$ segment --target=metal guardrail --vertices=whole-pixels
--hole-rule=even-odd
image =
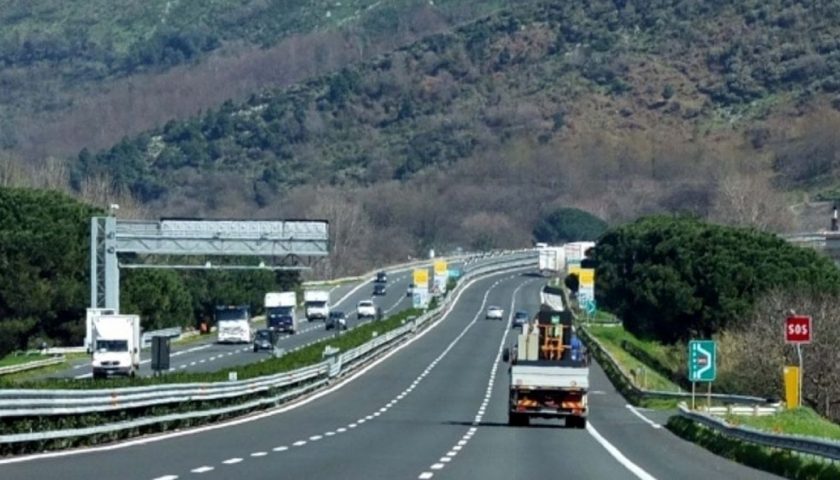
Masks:
[[[833,460],[840,460],[840,442],[817,438],[791,435],[784,435],[761,431],[749,427],[728,425],[724,420],[698,412],[690,410],[682,404],[679,409],[680,415],[728,437],[755,444],[777,449],[782,449],[821,457]]]
[[[289,372],[245,380],[212,383],[166,384],[143,387],[87,390],[50,390],[12,389],[0,390],[0,418],[31,416],[55,416],[117,411],[127,409],[174,403],[196,402],[258,394],[274,389],[307,383],[300,388],[267,398],[263,398],[228,407],[136,419],[83,428],[0,435],[0,443],[14,443],[46,440],[115,432],[159,423],[211,416],[246,410],[268,404],[276,404],[326,384],[332,376],[330,360]],[[360,346],[339,355],[338,372],[373,354],[407,334],[414,332],[424,324],[441,313],[454,295],[450,295],[437,308],[398,328],[385,333]],[[468,280],[491,273],[529,266],[533,259],[526,257],[498,261],[478,267],[463,276],[461,280]],[[456,291],[466,283],[462,281],[456,287]]]
[[[61,355],[41,360],[14,365],[0,368],[0,375],[10,374],[37,368],[63,363],[65,360],[65,356]]]
[[[616,359],[601,345],[599,341],[584,328],[580,329],[582,339],[587,345],[590,350],[595,350],[596,354],[608,362],[609,366],[620,374],[622,381],[631,394],[640,398],[677,399],[691,399],[691,393],[683,391],[671,391],[649,390],[638,387],[627,374]],[[710,397],[721,402],[729,404],[754,405],[763,405],[769,403],[766,398],[745,395],[712,393]],[[700,397],[706,397],[710,395],[703,393]]]

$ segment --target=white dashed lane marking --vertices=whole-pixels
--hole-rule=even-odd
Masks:
[[[203,467],[196,468],[192,470],[191,471],[191,472],[196,473],[205,473],[214,470],[214,467],[210,466],[201,466]]]

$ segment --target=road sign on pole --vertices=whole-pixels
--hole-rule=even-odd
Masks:
[[[811,343],[812,335],[812,319],[810,316],[793,314],[788,316],[785,321],[785,339],[786,343],[795,345],[799,362],[797,387],[798,391],[797,396],[797,402],[801,405],[802,389],[803,362],[801,344]]]
[[[812,319],[810,316],[800,315],[791,315],[786,318],[785,327],[785,339],[786,343],[793,343],[798,344],[811,342],[812,328]]]
[[[711,382],[715,380],[716,376],[716,345],[714,341],[708,340],[692,340],[689,344],[689,379],[693,382]]]

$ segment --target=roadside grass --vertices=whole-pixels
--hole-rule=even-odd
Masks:
[[[786,410],[771,416],[761,416],[729,415],[725,417],[726,421],[733,425],[749,426],[761,430],[776,433],[826,438],[840,440],[840,426],[822,417],[810,408],[803,407],[795,409]]]
[[[23,382],[33,381],[38,378],[65,370],[71,367],[73,362],[84,359],[89,358],[87,353],[69,353],[65,355],[65,361],[61,363],[10,374],[0,376],[0,388],[4,384],[15,384]]]
[[[31,354],[12,354],[5,356],[7,357],[0,358],[0,367],[14,366],[37,361],[43,360],[50,357],[46,355],[36,354],[29,355]]]

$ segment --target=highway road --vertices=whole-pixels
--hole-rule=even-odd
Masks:
[[[187,345],[174,345],[171,355],[170,371],[183,371],[202,372],[223,370],[269,358],[272,353],[266,352],[254,353],[251,344],[215,344],[215,336],[208,336],[207,340],[198,341]],[[411,281],[411,268],[389,270],[386,295],[372,297],[373,277],[360,282],[352,282],[334,287],[330,291],[330,300],[333,309],[346,311],[348,318],[348,326],[352,328],[360,324],[355,315],[356,304],[363,299],[372,299],[386,314],[395,312],[410,307],[410,298],[405,294]],[[304,319],[300,324],[300,331],[295,335],[283,335],[277,346],[288,351],[300,349],[334,334],[330,331],[326,331],[322,321],[308,322]],[[90,378],[92,374],[89,360],[85,359],[73,363],[66,369],[44,376],[54,378]],[[473,268],[499,259],[495,258],[476,258],[451,263],[451,268]],[[150,351],[146,350],[141,353],[141,362],[140,375],[149,377],[152,373],[150,366]],[[256,329],[264,326],[264,320],[254,323]],[[302,310],[298,312],[302,319],[303,314]],[[516,254],[506,258],[514,258]]]
[[[215,344],[215,336],[208,336],[207,340],[181,346],[175,345],[172,352],[170,362],[170,371],[215,371],[266,359],[272,355],[268,352],[253,353],[252,344]],[[385,314],[392,313],[410,307],[410,299],[406,294],[407,288],[411,280],[411,270],[400,270],[389,274],[386,295],[373,297],[372,292],[373,286],[372,279],[343,285],[333,288],[330,292],[330,300],[333,310],[343,310],[348,316],[348,326],[352,328],[362,323],[357,318],[355,314],[356,303],[363,299],[373,299],[374,303],[381,308]],[[277,345],[289,351],[305,347],[335,333],[325,330],[323,321],[307,322],[301,309],[298,313],[300,319],[299,332],[294,335],[283,334]],[[91,374],[90,361],[84,360],[75,363],[67,369],[50,375],[59,378],[89,378]],[[146,350],[141,353],[141,375],[148,376],[152,374],[150,366],[150,351]],[[261,320],[254,323],[255,328],[265,327],[265,321]]]
[[[65,480],[111,478],[153,480],[245,478],[252,479],[302,478],[337,479],[508,479],[515,478],[693,479],[726,478],[753,479],[774,477],[718,457],[676,437],[647,417],[649,412],[630,411],[598,367],[593,365],[590,424],[586,430],[566,429],[559,422],[537,421],[532,427],[510,427],[506,425],[507,369],[500,359],[502,347],[513,341],[508,321],[484,320],[484,312],[489,303],[505,307],[506,318],[514,309],[538,310],[538,290],[545,280],[520,273],[506,273],[479,280],[462,292],[447,315],[437,324],[369,366],[326,391],[289,406],[219,425],[132,441],[121,445],[0,461],[0,479],[61,478]]]

